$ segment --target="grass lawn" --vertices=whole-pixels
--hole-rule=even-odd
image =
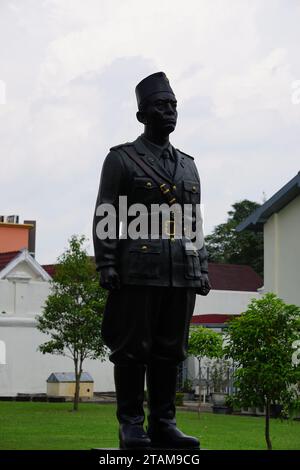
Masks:
[[[115,406],[107,404],[80,404],[79,413],[69,412],[72,408],[72,403],[44,403],[0,402],[0,450],[7,450],[46,450],[72,450],[89,449],[93,447],[109,447],[118,448],[118,441],[117,434],[118,426],[115,416]],[[264,434],[264,419],[260,417],[217,415],[210,413],[202,413],[199,420],[197,413],[177,410],[177,423],[183,432],[199,437],[203,448],[209,449],[228,450],[248,449],[250,450],[265,449]],[[272,419],[271,424],[271,434],[274,449],[296,450],[300,449],[300,421],[282,421]]]

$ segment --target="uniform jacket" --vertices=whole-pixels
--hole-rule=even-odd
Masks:
[[[207,254],[204,244],[201,249],[191,249],[188,237],[176,238],[172,240],[160,237],[156,240],[143,233],[140,239],[123,238],[119,234],[119,225],[122,219],[118,211],[119,196],[127,196],[128,207],[134,203],[144,203],[148,208],[152,204],[158,204],[167,203],[157,183],[150,177],[125,153],[128,148],[152,168],[162,181],[172,186],[176,198],[176,202],[180,204],[188,203],[193,205],[201,202],[201,191],[199,175],[193,158],[177,149],[172,148],[176,161],[176,168],[172,179],[160,162],[145,145],[139,136],[135,141],[124,144],[111,148],[103,164],[93,222],[93,234],[96,268],[99,273],[104,266],[114,266],[119,274],[121,284],[184,287],[200,287],[200,279],[201,273],[207,273]],[[117,214],[117,238],[100,240],[96,233],[97,224],[104,218],[96,213],[98,206],[103,203],[109,203],[115,206]],[[132,219],[128,216],[128,226]]]

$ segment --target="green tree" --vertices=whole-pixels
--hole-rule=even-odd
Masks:
[[[247,230],[240,232],[235,231],[238,224],[246,218],[256,209],[261,205],[257,203],[246,199],[232,204],[233,210],[229,210],[227,221],[216,226],[212,233],[205,238],[206,245],[209,255],[209,261],[218,263],[241,264],[249,265],[259,274],[263,277],[263,234],[254,232]]]
[[[200,326],[192,326],[190,330],[188,348],[188,355],[196,357],[198,359],[199,367],[199,375],[198,379],[199,389],[199,395],[198,414],[200,413],[201,403],[201,359],[204,357],[211,358],[221,358],[223,355],[222,343],[223,345],[222,336],[211,329]]]
[[[268,449],[273,449],[270,437],[270,404],[278,404],[283,406],[285,413],[290,414],[299,400],[299,394],[300,366],[292,360],[294,351],[293,344],[300,336],[300,307],[286,304],[273,293],[268,293],[259,299],[253,299],[249,305],[247,311],[240,316],[229,321],[224,350],[225,356],[233,359],[237,368],[234,373],[234,384],[238,388],[232,402],[239,406],[248,407],[254,406],[265,408],[265,437]]]
[[[44,354],[48,353],[66,356],[73,359],[76,383],[73,407],[74,411],[78,411],[80,380],[84,359],[104,359],[107,352],[101,337],[101,324],[106,295],[105,291],[99,287],[98,276],[93,262],[83,247],[86,237],[73,235],[69,241],[69,247],[59,258],[51,285],[51,292],[47,299],[41,315],[37,317],[37,328],[42,332],[50,336],[50,340],[39,346],[39,350]]]

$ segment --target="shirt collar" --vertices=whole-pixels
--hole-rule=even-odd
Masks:
[[[165,146],[160,146],[150,141],[142,134],[141,137],[144,143],[151,152],[158,158],[160,158],[162,154],[163,150],[168,149],[171,155],[171,157],[173,156],[172,147],[172,146],[169,141]]]

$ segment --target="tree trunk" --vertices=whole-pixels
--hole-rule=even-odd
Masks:
[[[199,364],[199,394],[198,411],[198,417],[200,417],[201,403],[201,391],[202,393],[201,386],[201,358],[198,358]]]
[[[80,381],[82,369],[81,371],[81,364],[79,368],[78,366],[78,359],[74,360],[75,370],[75,392],[73,404],[73,411],[78,411],[79,402],[80,386]]]
[[[268,450],[272,450],[272,444],[270,438],[270,403],[268,399],[266,401],[266,407],[265,426],[265,437],[267,445]]]

